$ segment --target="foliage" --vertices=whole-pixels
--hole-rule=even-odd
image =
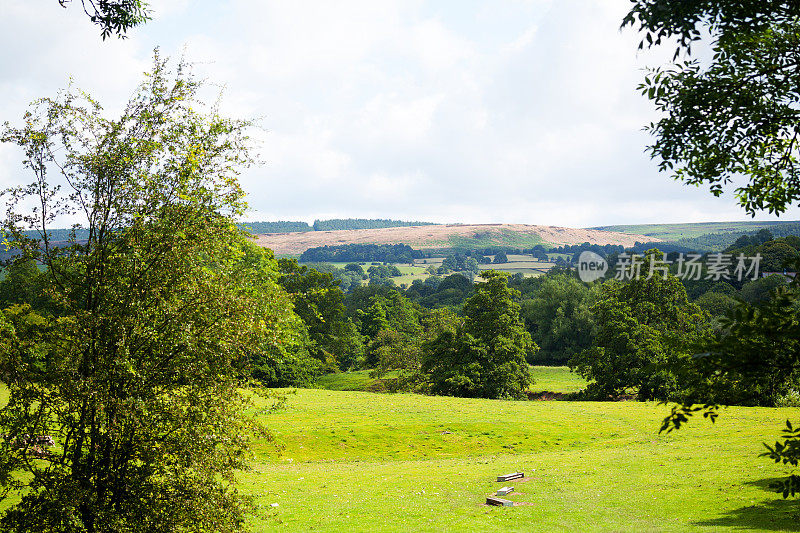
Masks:
[[[0,283],[0,309],[16,304],[27,303],[40,310],[52,305],[44,292],[46,284],[45,276],[40,270],[35,260],[30,258],[19,257],[8,266],[4,279]]]
[[[506,253],[502,251],[501,251],[496,254],[495,255],[492,262],[495,264],[500,264],[509,262]]]
[[[432,275],[424,281],[416,280],[404,293],[413,301],[429,309],[434,309],[446,307],[459,308],[474,291],[474,283],[460,273],[448,275],[443,279]]]
[[[173,75],[156,52],[153,69],[117,119],[104,118],[101,106],[84,93],[63,92],[55,99],[39,99],[27,113],[22,128],[5,127],[1,139],[24,148],[24,165],[36,178],[32,185],[8,189],[5,232],[14,245],[47,266],[48,290],[61,309],[58,316],[45,317],[42,327],[24,327],[25,312],[6,311],[3,328],[12,341],[0,344],[0,371],[10,390],[9,404],[0,411],[0,484],[5,494],[16,491],[22,498],[2,516],[3,531],[114,531],[239,530],[248,504],[234,486],[234,473],[247,465],[249,435],[257,428],[245,414],[247,402],[239,388],[248,371],[248,363],[255,352],[277,350],[282,340],[297,334],[286,321],[294,315],[270,268],[251,268],[246,239],[231,222],[244,208],[243,193],[236,178],[238,169],[249,163],[246,123],[227,119],[196,101],[199,85],[182,63]],[[88,231],[88,240],[57,248],[48,238],[47,227],[61,216],[74,216]],[[52,452],[35,451],[17,439],[25,435],[51,435],[56,444]],[[39,240],[26,237],[25,230],[39,231]],[[27,212],[31,199],[42,208]]]
[[[441,265],[436,271],[436,274],[445,275],[454,272],[471,272],[477,275],[480,271],[477,259],[473,258],[461,253],[456,253],[446,256]]]
[[[280,259],[278,263],[281,274],[278,282],[292,297],[295,311],[304,322],[311,342],[309,348],[312,355],[322,363],[327,371],[353,368],[363,353],[362,340],[354,324],[347,316],[343,293],[331,274],[321,273],[314,269],[299,265],[295,259]]]
[[[597,328],[594,345],[576,355],[569,364],[590,382],[586,392],[591,396],[604,399],[616,397],[626,393],[635,393],[640,400],[675,399],[684,393],[674,369],[690,357],[692,346],[710,335],[705,313],[697,306],[689,302],[683,284],[673,275],[656,275],[648,279],[644,276],[622,283],[612,280],[603,283],[598,300],[591,308]]]
[[[421,252],[403,244],[386,244],[382,245],[366,244],[348,244],[336,246],[326,246],[311,248],[302,253],[300,257],[300,262],[370,262],[401,263],[410,263],[415,259],[422,258]]]
[[[522,398],[531,382],[526,359],[532,356],[538,348],[526,330],[520,316],[519,292],[507,286],[507,274],[491,270],[480,274],[485,281],[476,285],[474,294],[464,303],[464,321],[454,330],[445,330],[434,340],[427,343],[423,357],[422,372],[427,375],[434,393],[458,396],[494,398]]]
[[[740,292],[742,300],[750,304],[757,304],[769,301],[774,290],[778,288],[787,286],[789,282],[782,274],[771,274],[770,276],[749,281],[743,285]]]
[[[148,3],[142,0],[80,0],[83,10],[92,22],[101,27],[101,35],[103,40],[115,33],[118,38],[125,38],[128,30],[146,22],[151,18],[148,8]],[[58,0],[60,5],[64,8],[73,0]]]
[[[780,463],[797,468],[800,457],[800,428],[793,428],[791,422],[787,419],[785,428],[783,431],[783,442],[779,441],[775,442],[774,446],[765,445],[768,451],[761,455],[771,458],[775,463]],[[800,475],[792,473],[785,479],[775,485],[784,498],[800,494]]]
[[[522,301],[522,315],[533,339],[540,348],[535,357],[535,362],[549,364],[566,364],[572,356],[591,346],[594,338],[594,319],[590,310],[594,291],[570,274],[554,275],[542,277],[541,281],[535,282],[537,287],[530,297],[525,296]]]
[[[795,3],[775,0],[743,3],[730,0],[694,3],[666,3],[659,0],[635,0],[622,25],[638,25],[649,47],[673,37],[679,38],[676,59],[681,50],[691,53],[691,44],[700,39],[706,25],[710,34],[713,57],[707,64],[695,59],[680,61],[650,71],[640,88],[664,116],[649,128],[657,140],[649,148],[653,157],[660,159],[660,169],[672,172],[676,178],[693,185],[707,184],[717,197],[736,176],[744,175],[749,181],[736,189],[738,200],[750,215],[764,209],[780,214],[800,199],[797,122],[800,97],[800,72],[797,68],[796,50],[800,41],[800,7]]]
[[[800,320],[797,315],[797,290],[777,288],[772,299],[757,306],[742,304],[728,317],[722,321],[723,335],[703,347],[707,354],[696,361],[702,374],[713,377],[703,395],[703,399],[714,403],[773,406],[775,400],[800,384]]]

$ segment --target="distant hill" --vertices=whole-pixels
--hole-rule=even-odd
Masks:
[[[597,244],[613,244],[629,247],[638,242],[659,240],[651,237],[592,229],[583,229],[517,224],[484,224],[480,225],[458,224],[448,224],[349,230],[300,232],[283,234],[257,235],[256,240],[259,245],[272,249],[277,254],[293,255],[300,254],[310,248],[348,244],[406,244],[416,249],[446,248],[455,249],[474,249],[492,247],[530,248],[539,244],[548,245],[580,244],[586,242]]]
[[[594,229],[647,236],[647,242],[656,240],[675,245],[676,249],[686,249],[702,252],[719,252],[731,245],[742,235],[751,235],[762,229],[768,229],[774,237],[782,237],[790,235],[800,235],[800,221],[742,221],[740,222],[723,222],[668,224],[620,225],[594,227]]]

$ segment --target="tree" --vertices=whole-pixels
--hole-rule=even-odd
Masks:
[[[128,30],[144,23],[151,19],[148,3],[142,0],[80,0],[82,8],[92,23],[100,26],[102,40],[115,34],[120,38],[125,38]],[[66,8],[73,0],[58,0],[61,7]]]
[[[10,391],[10,401],[0,412],[0,484],[3,496],[15,491],[22,499],[4,512],[0,525],[4,531],[114,531],[239,530],[248,502],[234,487],[234,473],[246,465],[248,436],[255,428],[245,413],[246,401],[239,388],[249,371],[248,362],[255,352],[274,348],[294,332],[285,330],[294,313],[271,268],[247,268],[246,238],[231,220],[244,210],[244,194],[236,177],[239,168],[250,163],[245,122],[227,119],[197,101],[198,84],[184,63],[172,73],[156,52],[153,68],[117,119],[105,118],[101,106],[84,93],[67,92],[35,102],[20,128],[6,126],[0,138],[25,150],[24,166],[35,176],[33,184],[7,190],[8,209],[3,230],[15,246],[47,267],[48,289],[61,308],[36,335],[4,319],[0,325],[10,342],[0,342],[0,372]],[[88,234],[86,240],[54,247],[46,230],[62,216],[72,216]],[[49,454],[32,450],[24,435],[51,435],[57,445]],[[37,364],[27,364],[29,347],[40,351]],[[34,200],[39,209],[20,213]],[[38,239],[30,238],[25,230],[38,232]]]
[[[594,339],[594,320],[589,309],[592,301],[594,291],[581,282],[572,275],[547,276],[535,281],[537,288],[531,297],[522,299],[522,314],[533,339],[540,348],[535,359],[547,364],[565,364],[572,356],[589,347]]]
[[[637,26],[644,36],[640,47],[657,45],[676,37],[678,44],[673,63],[650,71],[640,89],[665,116],[649,127],[656,141],[648,148],[653,157],[660,159],[660,168],[688,184],[696,185],[707,184],[717,197],[740,174],[750,181],[736,189],[738,200],[750,215],[764,209],[780,214],[800,199],[800,162],[798,155],[800,105],[800,70],[796,51],[800,42],[800,4],[780,0],[748,1],[723,0],[716,2],[665,2],[661,0],[635,0],[622,25]],[[691,53],[692,43],[700,40],[705,28],[710,34],[713,57],[709,63],[695,59],[677,60],[681,52]]]
[[[604,399],[616,397],[627,393],[635,393],[640,400],[666,400],[679,398],[683,387],[673,369],[691,356],[691,347],[710,335],[705,313],[699,307],[689,302],[684,288],[679,279],[671,275],[665,277],[657,275],[650,278],[640,277],[625,283],[609,280],[603,284],[598,300],[591,308],[597,328],[593,346],[577,354],[569,364],[590,382],[586,390],[589,395]],[[660,252],[651,249],[647,257],[660,258]]]
[[[43,276],[34,259],[19,257],[8,266],[5,278],[0,283],[0,308],[6,307],[10,305],[27,303],[40,310],[47,305],[46,297],[43,293]]]
[[[493,263],[498,264],[507,263],[508,259],[506,253],[502,251],[500,251],[494,256]]]
[[[649,149],[653,157],[660,158],[660,166],[688,184],[708,184],[713,195],[721,195],[725,186],[742,176],[749,181],[735,191],[740,203],[750,215],[764,209],[777,214],[783,213],[800,199],[798,115],[800,111],[800,72],[797,51],[800,40],[800,4],[783,0],[696,2],[665,2],[661,0],[634,0],[634,5],[623,21],[623,26],[637,24],[644,37],[639,47],[658,45],[670,38],[678,38],[673,64],[650,72],[640,88],[665,116],[649,128],[657,139]],[[770,310],[770,303],[755,309],[743,304],[729,327],[728,343],[748,344],[748,339],[737,336],[750,332],[761,338],[775,333],[775,325],[790,322],[796,311],[797,292],[787,294],[776,310]],[[700,40],[705,28],[710,32],[713,57],[706,65],[697,60],[675,62],[681,51],[691,52],[691,43]],[[682,404],[675,407],[662,426],[662,431],[680,427],[693,412],[701,411],[713,420],[716,414],[713,407]],[[776,344],[762,345],[772,353],[751,352],[746,372],[756,376],[784,353]],[[798,477],[793,474],[779,487],[784,496],[795,495]],[[721,354],[730,352],[730,347],[711,345]],[[760,312],[775,320],[754,320]],[[787,458],[777,453],[769,457],[777,461]]]
[[[428,376],[432,393],[469,397],[502,398],[523,398],[531,382],[527,361],[538,348],[531,339],[520,317],[519,292],[507,286],[507,274],[491,270],[480,274],[485,281],[476,285],[474,294],[464,303],[464,321],[455,330],[445,329],[437,338],[426,345],[422,365],[422,372]]]
[[[361,357],[363,350],[362,342],[354,324],[347,316],[343,293],[331,274],[321,273],[314,269],[299,265],[295,259],[280,259],[278,263],[282,276],[278,279],[281,286],[292,296],[295,310],[306,325],[312,345],[311,350],[314,357],[327,366],[327,370],[348,369],[355,366],[357,360]]]

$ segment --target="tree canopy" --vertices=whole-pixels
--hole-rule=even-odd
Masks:
[[[800,72],[797,51],[800,44],[800,6],[795,2],[768,0],[697,2],[666,2],[662,0],[636,0],[622,24],[637,27],[644,36],[640,47],[657,45],[676,37],[678,45],[673,63],[650,71],[640,88],[665,117],[648,127],[656,139],[649,149],[653,157],[660,159],[660,167],[690,185],[709,185],[711,193],[718,195],[740,175],[749,181],[735,189],[738,200],[750,215],[764,209],[780,214],[800,200],[800,162],[798,158],[798,119],[800,115]],[[710,61],[695,59],[677,60],[681,52],[692,53],[692,45],[702,39],[704,30],[709,31],[713,55]]]
[[[100,27],[103,40],[115,34],[118,38],[125,38],[127,31],[150,20],[151,16],[148,3],[143,0],[80,0],[82,8],[92,23]],[[58,0],[61,7],[66,8],[74,0]]]
[[[285,344],[298,343],[303,332],[286,293],[277,285],[273,259],[247,251],[250,245],[232,221],[244,208],[244,194],[237,180],[238,169],[250,162],[245,122],[226,119],[196,100],[199,84],[184,63],[173,70],[156,54],[153,68],[118,118],[106,118],[100,105],[85,93],[68,91],[35,102],[20,127],[5,126],[0,139],[22,148],[33,183],[5,191],[8,207],[3,230],[14,246],[46,266],[47,291],[57,307],[38,327],[32,328],[27,310],[11,308],[0,321],[0,374],[10,390],[10,400],[0,413],[0,490],[20,494],[21,500],[4,511],[1,523],[3,531],[114,531],[239,530],[248,502],[235,488],[233,472],[246,466],[248,438],[256,429],[245,414],[246,401],[240,390],[254,352],[280,353]],[[49,240],[47,228],[62,216],[71,216],[87,231],[87,239],[57,246]],[[52,437],[53,452],[33,449],[27,435]],[[33,199],[39,209],[27,209]]]

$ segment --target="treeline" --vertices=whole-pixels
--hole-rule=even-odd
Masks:
[[[376,262],[399,263],[411,263],[415,259],[420,259],[424,257],[423,253],[404,244],[345,244],[347,245],[327,246],[311,248],[302,253],[300,257],[300,262]]]
[[[349,230],[366,229],[373,229],[429,225],[433,225],[436,223],[413,221],[408,221],[385,219],[349,219],[314,220],[313,229],[317,231]]]
[[[329,219],[327,220],[315,220],[310,226],[307,222],[297,221],[255,222],[245,222],[237,224],[240,228],[255,234],[272,233],[281,233],[340,230],[373,229],[427,225],[436,224],[430,222],[408,221],[385,219]]]
[[[276,222],[249,222],[236,224],[239,228],[254,234],[277,233],[308,232],[314,230],[307,222],[293,221],[278,221]]]
[[[589,387],[576,398],[605,400],[626,397],[650,400],[713,402],[753,405],[793,405],[792,394],[800,385],[800,376],[791,373],[780,376],[721,374],[692,356],[702,347],[739,351],[729,316],[742,306],[783,306],[784,318],[799,327],[797,297],[785,304],[792,292],[786,277],[777,275],[740,282],[723,279],[706,279],[707,268],[700,280],[679,279],[673,267],[669,274],[623,280],[607,278],[586,285],[570,269],[558,268],[535,279],[489,271],[476,284],[466,274],[433,275],[402,290],[391,281],[401,272],[391,265],[372,265],[367,269],[354,262],[341,269],[323,263],[312,268],[289,259],[275,261],[270,254],[247,245],[241,268],[257,268],[258,275],[273,272],[279,288],[293,303],[281,319],[280,342],[272,348],[252,353],[252,376],[268,386],[308,385],[323,373],[369,368],[382,388],[434,394],[504,398],[523,398],[530,382],[526,364],[569,365],[589,381]],[[30,259],[14,261],[0,287],[0,305],[9,321],[35,324],[38,315],[58,315],[58,303],[48,300],[47,277]],[[800,237],[764,240],[772,235],[762,232],[754,236],[741,236],[728,253],[762,254],[766,263],[800,261]],[[461,267],[477,262],[474,258],[452,257],[453,266]],[[744,314],[747,320],[767,320],[772,314]],[[658,250],[649,250],[648,257],[663,259]],[[761,338],[756,323],[752,339]]]

